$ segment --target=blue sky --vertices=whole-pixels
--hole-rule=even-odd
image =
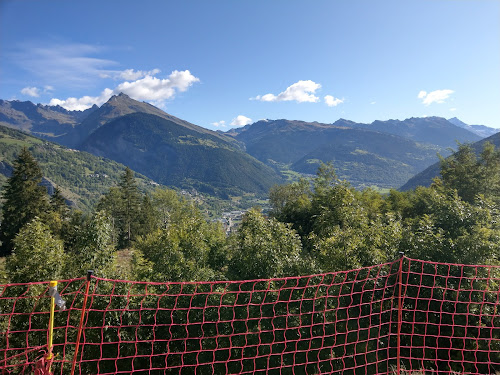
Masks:
[[[264,118],[275,119],[281,118],[331,123],[340,118],[361,122],[427,116],[457,117],[468,124],[482,124],[500,128],[500,0],[340,1],[298,1],[292,0],[254,1],[134,1],[0,0],[0,99],[30,100],[36,103],[59,104],[69,109],[83,109],[95,103],[99,105],[121,90],[138,100],[151,102],[173,115],[207,128],[225,130]]]

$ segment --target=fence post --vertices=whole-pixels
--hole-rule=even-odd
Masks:
[[[54,293],[50,293],[51,297],[50,306],[49,327],[48,348],[48,353],[46,357],[47,361],[51,361],[53,357],[53,352],[52,354],[53,346],[53,332],[54,322],[55,300],[55,295]],[[57,287],[58,281],[50,281],[49,284],[49,292],[53,289],[57,290]],[[49,373],[51,370],[51,366],[49,363]]]
[[[73,358],[72,364],[71,375],[74,375],[79,348],[84,319],[89,290],[91,278],[93,274],[93,270],[89,270],[87,273],[86,287],[85,292],[83,304],[81,312],[80,321],[77,336],[75,351]]]
[[[399,288],[398,297],[398,311],[397,334],[397,375],[401,375],[401,360],[400,356],[401,338],[402,314],[402,269],[404,258],[404,252],[399,252],[400,258],[399,264],[398,279]]]

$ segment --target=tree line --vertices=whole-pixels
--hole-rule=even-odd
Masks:
[[[4,188],[0,233],[1,255],[6,257],[8,278],[12,283],[83,276],[87,269],[94,269],[97,275],[160,281],[214,280],[268,278],[344,270],[395,260],[400,251],[413,258],[443,262],[473,264],[497,264],[499,253],[500,153],[488,143],[478,157],[469,145],[463,145],[449,158],[441,160],[441,178],[436,178],[431,186],[404,192],[393,190],[385,196],[371,189],[357,191],[346,182],[339,180],[331,163],[322,165],[313,181],[302,179],[293,183],[273,187],[270,192],[271,212],[266,216],[257,208],[247,211],[236,233],[226,236],[220,223],[206,221],[200,209],[192,202],[172,190],[159,188],[151,194],[140,192],[130,169],[124,171],[119,184],[104,195],[90,216],[69,208],[58,188],[51,197],[41,185],[42,171],[28,149],[23,149],[14,164],[14,169]],[[116,250],[130,248],[132,259],[128,268],[117,265]]]

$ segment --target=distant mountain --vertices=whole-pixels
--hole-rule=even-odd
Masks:
[[[348,180],[360,189],[365,186],[396,187],[438,160],[436,154],[449,155],[448,147],[455,147],[457,142],[474,142],[481,138],[469,130],[478,129],[457,126],[445,119],[437,117],[413,118],[403,120],[375,121],[369,125],[341,119],[332,124],[285,120],[263,120],[226,133],[211,131],[173,116],[150,104],[134,100],[122,93],[111,98],[100,107],[95,106],[85,111],[68,111],[61,107],[37,105],[30,102],[0,101],[0,124],[19,129],[72,148],[83,150],[118,161],[160,183],[176,187],[194,187],[201,191],[222,196],[247,192],[265,194],[270,186],[281,181],[279,172],[287,176],[294,176],[298,173],[314,175],[320,162],[333,161],[340,177]]]
[[[434,178],[440,176],[440,163],[436,162],[421,172],[417,174],[411,178],[402,186],[401,186],[400,190],[405,191],[414,189],[418,186],[430,186]],[[489,142],[495,146],[495,148],[500,147],[500,133],[496,133],[489,137],[472,144],[473,149],[478,153],[482,151],[484,143]]]
[[[91,209],[97,202],[102,195],[108,191],[110,187],[118,185],[119,180],[125,169],[125,165],[84,152],[79,151],[37,138],[20,131],[0,125],[0,190],[2,189],[7,179],[11,175],[13,162],[19,153],[22,147],[27,147],[34,156],[41,167],[44,177],[44,184],[50,192],[56,186],[61,189],[65,198],[78,208],[85,211]],[[153,189],[157,184],[140,174],[136,174],[136,180],[140,189],[144,191]]]
[[[280,181],[279,175],[273,170],[242,151],[244,146],[232,137],[206,129],[175,117],[147,103],[135,101],[123,93],[112,97],[100,107],[95,106],[85,111],[68,111],[60,107],[36,105],[30,102],[0,101],[0,122],[10,127],[20,129],[75,149],[87,150],[99,156],[105,156],[124,164],[162,183],[177,187],[195,187],[201,191],[224,196],[231,194],[254,193],[265,194],[272,185]]]
[[[202,132],[195,126],[186,126],[184,122],[173,117],[170,119],[147,113],[132,113],[117,118],[99,127],[81,145],[82,150],[118,161],[162,184],[183,187],[194,187],[203,192],[223,196],[230,194],[240,195],[245,192],[265,194],[272,185],[277,183],[281,180],[275,171],[242,151],[234,147],[235,141],[225,136],[207,130]]]
[[[443,153],[449,152],[440,145],[419,143],[407,138],[362,127],[351,121],[341,120],[333,124],[310,123],[301,121],[279,120],[264,120],[228,133],[244,144],[249,154],[270,165],[277,162],[288,165],[291,170],[302,173],[315,174],[320,162],[332,161],[340,177],[348,180],[356,187],[376,185],[380,187],[392,187],[399,186],[411,176],[436,161],[438,152]],[[450,124],[455,129],[462,130]]]
[[[438,117],[426,117],[424,118],[411,118],[401,121],[402,120],[375,121],[370,124],[353,123],[349,122],[351,127],[368,129],[386,133],[398,135],[407,138],[411,139],[417,142],[423,142],[433,144],[442,147],[456,147],[456,141],[463,143],[466,142],[474,142],[483,138],[468,129],[458,127],[444,118]],[[345,124],[345,120],[339,120],[333,125]]]
[[[211,135],[231,143],[236,146],[237,144],[233,139],[224,135],[196,125],[171,115],[148,103],[136,101],[125,94],[121,93],[112,97],[104,104],[83,120],[79,126],[75,128],[76,131],[73,139],[69,141],[75,146],[77,146],[85,141],[87,137],[100,127],[105,124],[123,116],[134,113],[142,113],[157,116],[195,132],[201,135]]]
[[[0,125],[1,125],[28,132],[40,137],[60,142],[61,138],[73,132],[75,127],[81,123],[85,118],[99,108],[95,106],[84,111],[69,111],[59,106],[47,106],[40,104],[36,105],[29,101],[10,101],[0,100]]]
[[[468,125],[455,117],[453,118],[448,119],[449,122],[457,126],[468,130],[478,135],[483,138],[489,137],[490,136],[500,131],[500,129],[493,128],[483,125]]]
[[[161,117],[203,134],[212,134],[228,142],[232,142],[235,147],[239,146],[233,139],[224,135],[201,127],[175,117],[148,103],[136,101],[125,94],[121,93],[112,97],[100,107],[95,105],[84,111],[69,111],[59,106],[45,106],[40,104],[36,105],[31,102],[8,101],[0,100],[0,125],[6,126],[22,130],[69,147],[76,148],[94,131],[104,124],[122,116],[133,113],[145,113]]]

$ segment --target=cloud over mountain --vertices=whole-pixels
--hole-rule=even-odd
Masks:
[[[233,119],[230,125],[239,127],[240,126],[244,126],[249,124],[252,123],[252,119],[242,115],[238,115],[237,117]]]
[[[428,93],[424,91],[423,90],[419,92],[418,97],[420,99],[422,99],[422,103],[427,106],[433,103],[444,103],[445,100],[449,98],[449,97],[454,91],[449,89],[446,89],[442,90],[436,90]]]
[[[167,78],[161,79],[148,74],[145,77],[131,82],[127,81],[121,83],[113,89],[105,88],[98,97],[84,96],[80,98],[68,98],[64,100],[54,98],[50,101],[49,105],[59,105],[69,110],[85,110],[95,104],[100,106],[104,103],[112,96],[122,92],[128,95],[135,100],[146,101],[152,101],[155,105],[160,105],[166,100],[174,98],[177,92],[185,92],[194,82],[199,82],[200,79],[191,74],[189,70],[180,71],[174,70]],[[128,73],[129,76],[145,73],[143,72],[135,72],[131,69]],[[156,73],[156,70],[152,71]]]
[[[321,99],[314,95],[317,90],[321,88],[321,84],[315,82],[311,80],[301,80],[289,86],[286,90],[282,92],[277,95],[270,93],[263,95],[259,95],[250,99],[268,102],[286,101],[307,102],[317,102]]]
[[[330,95],[326,95],[324,98],[325,103],[330,107],[334,107],[344,102],[344,99],[334,98],[334,97]]]

